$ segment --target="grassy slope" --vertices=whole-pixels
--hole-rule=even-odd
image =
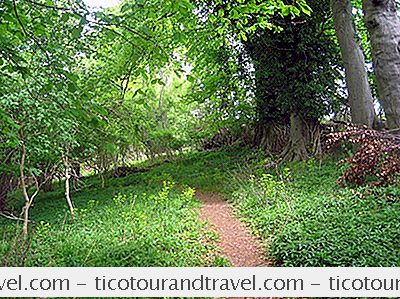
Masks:
[[[40,195],[31,211],[31,218],[36,222],[30,227],[34,232],[29,250],[22,246],[20,240],[14,238],[16,224],[9,220],[0,219],[0,265],[53,266],[192,266],[223,265],[227,263],[214,254],[215,248],[210,242],[216,238],[215,233],[205,229],[205,225],[198,220],[197,211],[199,204],[193,197],[193,190],[174,186],[171,180],[171,176],[165,175],[156,169],[147,173],[135,174],[119,179],[110,179],[104,189],[100,189],[101,181],[97,178],[90,178],[84,182],[89,186],[82,191],[72,195],[77,209],[77,220],[71,224],[66,214],[66,207],[62,187],[57,187],[55,192]]]
[[[268,241],[270,254],[280,264],[287,266],[400,266],[400,203],[399,199],[400,191],[399,186],[376,189],[372,191],[367,188],[346,189],[335,185],[340,171],[333,161],[327,161],[321,167],[315,163],[299,163],[290,165],[292,173],[286,179],[275,175],[271,176],[259,175],[252,180],[240,183],[238,189],[234,195],[240,214],[262,238]]]
[[[162,182],[167,181],[208,191],[222,192],[237,205],[237,212],[269,245],[270,255],[279,263],[290,266],[365,266],[400,266],[399,188],[395,187],[379,189],[361,199],[351,191],[336,187],[335,183],[340,171],[333,162],[327,161],[321,166],[314,161],[287,165],[289,169],[279,169],[272,171],[265,167],[270,161],[258,153],[238,150],[216,152],[187,154],[169,163],[164,163],[147,172],[134,174],[124,178],[107,180],[106,189],[99,189],[100,181],[96,178],[91,178],[86,182],[92,186],[73,196],[78,208],[78,221],[73,224],[64,224],[65,205],[61,188],[56,192],[41,195],[32,211],[32,218],[44,223],[36,226],[31,250],[32,256],[28,258],[28,265],[49,265],[166,266],[223,265],[223,261],[212,254],[213,247],[208,242],[215,237],[211,232],[206,232],[193,211],[198,204],[191,196],[190,189],[173,188],[168,185],[163,187]],[[0,220],[0,230],[13,232],[15,228],[9,221]],[[9,234],[0,243],[0,254],[10,249]],[[2,262],[15,263],[10,257],[22,255],[10,253]],[[366,193],[360,187],[357,192]],[[208,244],[201,243],[206,238]]]
[[[287,266],[400,266],[400,187],[395,186],[370,190],[363,188],[347,189],[337,186],[336,182],[343,170],[338,167],[334,161],[328,160],[321,164],[313,160],[303,163],[292,163],[279,168],[265,167],[275,163],[259,153],[240,150],[232,151],[192,154],[175,163],[164,165],[158,168],[159,174],[172,175],[174,180],[205,190],[221,192],[236,205],[238,217],[247,222],[256,234],[266,241],[270,255],[279,264]]]

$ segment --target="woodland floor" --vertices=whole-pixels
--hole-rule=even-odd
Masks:
[[[131,166],[132,171],[118,177],[108,177],[104,186],[100,177],[95,175],[83,177],[79,190],[72,193],[76,209],[76,219],[71,223],[65,203],[64,186],[62,181],[54,183],[54,191],[39,193],[31,210],[31,241],[29,246],[21,246],[18,234],[21,230],[20,223],[0,217],[0,266],[76,267],[80,266],[97,267],[225,267],[231,265],[236,267],[257,266],[314,267],[331,266],[370,266],[391,267],[400,265],[400,221],[400,185],[375,188],[373,193],[364,187],[346,188],[337,185],[337,180],[344,170],[337,167],[336,160],[328,158],[321,163],[313,160],[304,163],[283,164],[279,169],[270,169],[267,159],[257,151],[231,148],[219,151],[186,153],[171,160],[146,161]],[[17,216],[24,203],[22,193],[18,190],[10,197],[9,208]],[[196,190],[196,199],[192,196]]]
[[[220,238],[220,241],[217,245],[221,248],[221,252],[224,257],[228,258],[233,267],[248,267],[267,266],[271,264],[264,256],[262,246],[259,240],[251,234],[245,224],[243,223],[233,215],[233,211],[226,201],[221,198],[221,196],[216,193],[210,192],[198,192],[196,196],[203,204],[200,214],[201,219],[206,220],[212,224],[214,229],[216,230]]]

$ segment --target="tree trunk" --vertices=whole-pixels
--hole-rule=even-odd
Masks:
[[[365,68],[365,58],[360,46],[356,39],[356,33],[353,21],[352,8],[350,0],[331,0],[331,6],[336,34],[341,50],[341,54],[345,69],[345,75],[348,92],[348,101],[350,106],[352,122],[355,124],[361,124],[369,127],[373,127],[376,117],[371,90],[368,80],[367,72]]]
[[[393,129],[400,128],[400,20],[398,16],[395,0],[363,0],[363,7],[366,27],[370,35],[372,52],[379,96],[386,115],[387,125],[388,129]]]
[[[262,148],[266,152],[272,154],[278,154],[283,152],[286,148],[289,137],[290,125],[285,123],[285,121],[272,121],[266,124],[262,123],[258,124],[255,129],[255,133],[252,141],[247,143],[247,144],[251,143],[255,146]]]
[[[42,186],[47,183],[50,178],[53,177],[53,173],[51,173],[45,178],[43,182],[39,183],[38,179],[32,173],[35,183],[35,192],[30,196],[28,192],[28,187],[26,183],[25,167],[26,157],[26,148],[23,128],[21,128],[19,134],[21,142],[21,151],[20,168],[19,166],[20,174],[19,172],[20,178],[20,183],[23,195],[25,200],[25,204],[22,210],[21,216],[23,216],[23,231],[22,235],[24,240],[26,240],[28,236],[29,212],[34,200],[39,193]]]
[[[301,116],[294,112],[292,112],[290,116],[290,138],[286,148],[283,154],[283,161],[297,161],[306,160],[309,156],[307,151],[306,144],[306,138],[304,133],[305,129],[303,120],[302,120]]]
[[[29,213],[29,210],[32,204],[34,199],[38,193],[38,186],[36,192],[31,196],[29,196],[28,192],[28,188],[25,182],[26,181],[25,172],[26,148],[24,142],[22,142],[22,152],[20,164],[20,181],[23,194],[25,200],[25,204],[22,211],[23,219],[24,219],[23,226],[23,231],[22,235],[24,240],[27,239],[28,235]],[[23,136],[22,130],[21,132],[21,136]]]
[[[69,170],[69,166],[68,157],[65,155],[62,156],[64,167],[65,173],[64,171],[65,179],[65,195],[66,199],[71,215],[71,216],[74,221],[75,216],[74,213],[74,209],[72,201],[70,195],[70,180],[71,176]]]

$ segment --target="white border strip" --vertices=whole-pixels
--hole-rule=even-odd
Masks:
[[[0,268],[0,297],[400,297],[400,268],[276,268],[272,267],[260,268],[109,268],[101,267],[99,268]],[[146,285],[150,288],[150,280],[154,289],[158,282],[159,290],[144,289]],[[41,286],[44,289],[51,287],[49,290],[32,290]],[[111,290],[119,285],[120,289]],[[159,289],[164,283],[164,290]]]

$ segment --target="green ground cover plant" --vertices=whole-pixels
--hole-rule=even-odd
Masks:
[[[399,185],[371,189],[366,187],[345,188],[336,185],[337,180],[342,172],[334,161],[328,160],[320,164],[314,160],[289,164],[268,172],[261,168],[250,168],[250,179],[238,179],[238,189],[233,192],[232,199],[237,208],[237,215],[251,226],[252,230],[265,241],[268,254],[278,265],[287,266],[400,266],[400,224],[398,220],[400,216]]]
[[[337,186],[337,180],[347,166],[338,167],[333,159],[289,163],[279,166],[272,159],[261,152],[237,148],[230,148],[218,151],[186,153],[173,159],[160,158],[156,161],[146,161],[134,167],[150,169],[145,172],[133,173],[121,178],[108,178],[103,189],[101,179],[94,175],[83,180],[87,188],[73,194],[77,216],[74,223],[69,220],[62,189],[56,188],[54,192],[42,193],[32,209],[33,228],[29,250],[16,239],[16,223],[5,219],[0,220],[2,235],[0,244],[1,260],[2,265],[53,266],[225,266],[230,264],[219,256],[213,243],[218,238],[214,231],[205,229],[205,224],[198,219],[199,203],[194,197],[196,190],[219,192],[233,205],[239,218],[247,223],[255,235],[259,236],[264,242],[266,255],[281,266],[400,266],[400,223],[399,185],[371,188]],[[13,204],[18,207],[20,195],[15,192]]]
[[[97,184],[74,195],[76,215],[75,221],[71,222],[66,210],[64,199],[60,191],[44,194],[40,198],[32,210],[34,232],[26,247],[20,238],[15,238],[16,232],[20,232],[20,227],[9,220],[0,220],[2,234],[0,244],[0,263],[5,266],[23,265],[28,266],[206,266],[223,264],[224,260],[218,257],[211,242],[217,238],[214,232],[206,229],[204,224],[198,220],[199,203],[193,198],[194,188],[179,188],[169,181],[159,181],[153,177],[154,181],[143,178],[144,183],[127,186],[118,185],[119,181],[114,179],[106,189],[97,189]],[[96,183],[97,178],[89,179],[87,183]]]

